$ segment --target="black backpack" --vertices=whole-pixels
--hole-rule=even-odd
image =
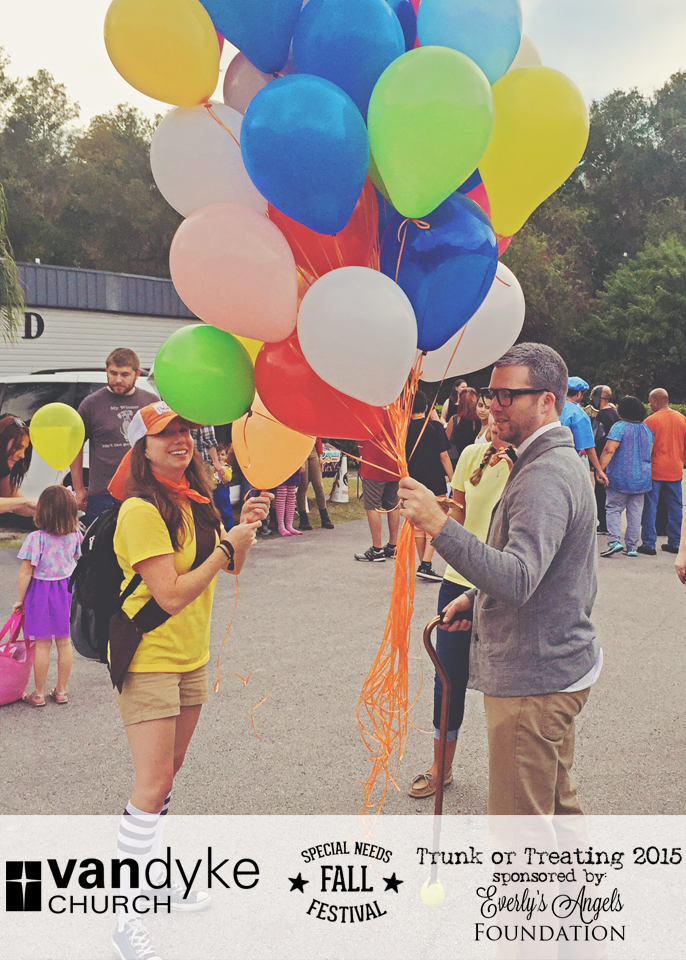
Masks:
[[[86,532],[82,545],[82,555],[69,581],[69,589],[72,594],[70,617],[70,630],[72,642],[78,653],[87,658],[107,663],[110,620],[141,582],[142,578],[138,574],[134,576],[122,594],[121,587],[124,575],[115,553],[113,543],[121,503],[117,502],[96,518]]]

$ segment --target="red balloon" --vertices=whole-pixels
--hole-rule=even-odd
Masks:
[[[265,406],[279,422],[295,431],[308,435],[341,439],[370,440],[381,432],[383,424],[383,408],[372,406],[348,396],[333,388],[315,373],[304,358],[296,334],[278,343],[265,343],[258,354],[255,365],[255,375],[257,390]]]
[[[502,237],[498,236],[498,250],[499,256],[505,252],[509,246],[512,239],[512,237]]]
[[[267,209],[269,217],[285,236],[291,248],[297,265],[316,279],[332,270],[345,266],[369,266],[377,236],[378,224],[378,207],[375,191],[371,180],[367,178],[358,202],[347,225],[336,235],[326,235],[318,233],[287,216],[270,204]]]

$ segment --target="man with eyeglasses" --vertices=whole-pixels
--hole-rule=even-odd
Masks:
[[[444,514],[431,493],[411,478],[400,483],[401,514],[431,536],[436,552],[477,586],[444,608],[444,630],[472,630],[469,686],[483,692],[489,743],[489,815],[581,814],[572,772],[575,720],[602,668],[602,655],[590,617],[596,593],[596,509],[586,469],[576,453],[570,432],[558,421],[567,393],[567,369],[560,355],[544,344],[516,344],[495,364],[488,393],[498,434],[516,449],[517,459],[492,518],[486,544]]]

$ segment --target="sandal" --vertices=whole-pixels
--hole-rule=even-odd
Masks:
[[[68,703],[68,696],[66,692],[60,693],[54,688],[49,692],[49,696],[56,704],[64,704]]]
[[[436,792],[435,776],[429,772],[425,772],[416,776],[411,783],[408,793],[411,797],[418,798],[423,798],[433,796]],[[450,784],[453,780],[452,767],[444,774],[444,786]]]
[[[21,699],[26,703],[32,707],[45,707],[45,698],[40,696],[34,691],[33,693],[29,694],[24,694]]]

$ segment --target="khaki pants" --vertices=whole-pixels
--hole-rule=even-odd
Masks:
[[[555,693],[538,696],[502,698],[484,695],[489,749],[489,780],[488,815],[544,815],[581,814],[576,791],[576,783],[571,773],[574,754],[575,718],[587,701],[591,688],[571,693]]]

